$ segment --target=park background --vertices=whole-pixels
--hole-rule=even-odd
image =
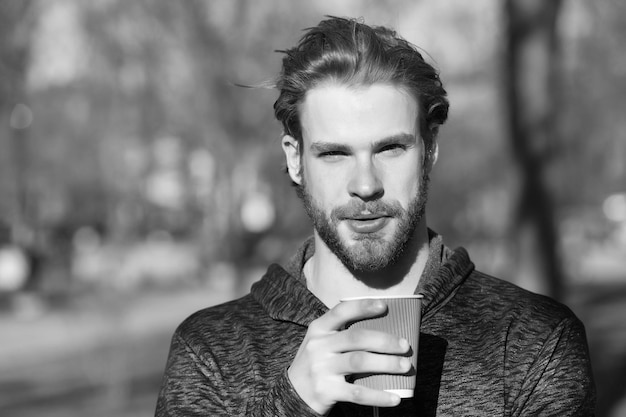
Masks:
[[[279,126],[271,110],[277,91],[265,88],[240,88],[234,84],[267,84],[279,71],[282,50],[295,44],[303,28],[313,26],[326,15],[360,17],[369,24],[390,25],[422,49],[441,74],[451,102],[449,122],[440,131],[440,159],[432,175],[428,223],[451,245],[467,247],[479,269],[566,302],[586,325],[598,390],[598,416],[626,416],[626,55],[626,5],[620,0],[471,0],[323,1],[181,0],[0,0],[0,415],[9,417],[50,416],[152,416],[171,335],[178,323],[195,310],[243,295],[270,263],[286,259],[311,230],[283,168]]]

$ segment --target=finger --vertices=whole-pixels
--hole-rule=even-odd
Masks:
[[[335,352],[364,351],[401,355],[409,352],[410,346],[407,340],[398,336],[384,332],[367,329],[358,329],[355,328],[341,331],[327,337],[329,339],[333,339],[332,341]]]
[[[345,383],[337,387],[337,402],[348,402],[366,406],[381,407],[395,407],[400,403],[401,399],[398,395],[381,390],[377,390],[354,384],[349,383]]]
[[[319,318],[310,324],[310,330],[313,326],[313,331],[317,331],[324,333],[343,329],[347,323],[361,320],[367,318],[376,317],[384,314],[387,310],[386,304],[380,300],[350,300],[341,302]]]
[[[332,359],[328,365],[332,372],[341,375],[364,374],[405,374],[412,370],[412,365],[411,360],[407,357],[358,351],[359,352],[348,352],[337,356]]]

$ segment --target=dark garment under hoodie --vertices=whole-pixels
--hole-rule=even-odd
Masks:
[[[568,308],[546,297],[531,293],[506,282],[476,271],[465,249],[450,250],[444,247],[439,236],[431,234],[430,255],[416,292],[424,295],[417,372],[417,383],[414,398],[405,400],[396,408],[379,408],[380,416],[593,416],[595,395],[584,327]],[[286,372],[298,349],[310,323],[328,311],[327,307],[307,289],[302,269],[314,250],[313,240],[308,240],[285,268],[275,264],[270,266],[264,277],[252,287],[251,293],[237,300],[202,310],[192,315],[179,326],[173,337],[155,416],[319,416],[300,399],[291,384]],[[330,416],[372,416],[372,408],[339,402],[332,410]]]

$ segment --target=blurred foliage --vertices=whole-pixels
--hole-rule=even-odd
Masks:
[[[450,119],[441,130],[439,160],[432,174],[428,222],[451,246],[466,245],[480,270],[506,278],[516,257],[515,231],[522,181],[507,121],[506,71],[507,37],[505,3],[497,0],[262,0],[0,0],[0,314],[8,303],[22,321],[0,320],[4,337],[0,378],[2,415],[149,415],[153,409],[171,332],[184,317],[195,310],[243,293],[269,262],[284,260],[312,230],[284,171],[279,128],[271,109],[277,94],[273,89],[236,87],[271,83],[280,68],[281,50],[294,45],[303,28],[313,26],[326,15],[362,17],[365,22],[391,26],[421,49],[440,71],[451,101]],[[626,148],[626,54],[626,6],[622,0],[561,0],[555,28],[559,46],[552,57],[556,66],[551,114],[554,134],[532,143],[542,156],[542,182],[549,195],[565,275],[572,287],[571,306],[587,326],[599,394],[598,416],[623,405],[625,371],[623,310],[626,231]],[[100,289],[72,296],[86,286]]]
[[[41,263],[69,271],[79,244],[126,246],[147,240],[192,242],[205,267],[222,260],[243,266],[284,259],[311,228],[284,172],[279,142],[280,128],[273,118],[272,105],[277,92],[264,88],[240,88],[234,84],[256,85],[270,82],[279,70],[281,55],[273,51],[293,46],[302,28],[316,24],[324,14],[362,16],[367,23],[390,25],[424,50],[441,72],[451,98],[451,118],[440,134],[440,161],[433,174],[429,220],[450,244],[470,246],[483,268],[497,275],[512,256],[506,244],[513,217],[515,190],[519,188],[505,125],[502,67],[503,6],[492,0],[465,2],[358,1],[330,2],[223,0],[206,1],[108,0],[82,2],[75,0],[4,1],[0,3],[2,98],[0,136],[0,220],[9,230],[10,240],[27,248]],[[564,0],[556,27],[562,46],[558,56],[560,100],[554,112],[560,133],[541,146],[548,152],[547,177],[559,223],[584,212],[600,213],[601,202],[609,193],[624,190],[626,145],[623,137],[626,65],[621,49],[626,36],[626,14],[619,0],[596,1]],[[605,220],[598,214],[593,227],[600,228]]]

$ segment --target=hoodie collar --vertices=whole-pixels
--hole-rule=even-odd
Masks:
[[[263,278],[252,286],[252,295],[265,309],[271,317],[276,320],[292,322],[306,327],[314,320],[329,310],[313,293],[308,290],[303,272],[304,263],[314,254],[314,239],[309,237],[290,260],[286,263],[284,268],[277,264],[272,264]],[[452,298],[461,285],[473,270],[474,266],[466,250],[462,248],[451,250],[444,246],[442,237],[429,229],[430,248],[429,255],[422,277],[415,292],[424,295],[422,306],[422,316],[424,320],[434,314]]]
[[[467,252],[463,247],[452,250],[444,246],[439,235],[439,241],[441,245],[438,250],[438,263],[434,260],[430,267],[428,261],[415,293],[424,295],[422,306],[422,321],[433,315],[451,299],[452,299],[463,283],[474,269],[474,265],[471,261]],[[431,255],[433,247],[431,242]]]
[[[309,237],[286,264],[285,268],[277,264],[271,264],[263,278],[252,286],[251,294],[265,309],[272,319],[291,322],[302,325],[307,326],[315,319],[327,312],[328,308],[313,293],[308,290],[303,272],[304,265],[314,252],[314,239]]]

